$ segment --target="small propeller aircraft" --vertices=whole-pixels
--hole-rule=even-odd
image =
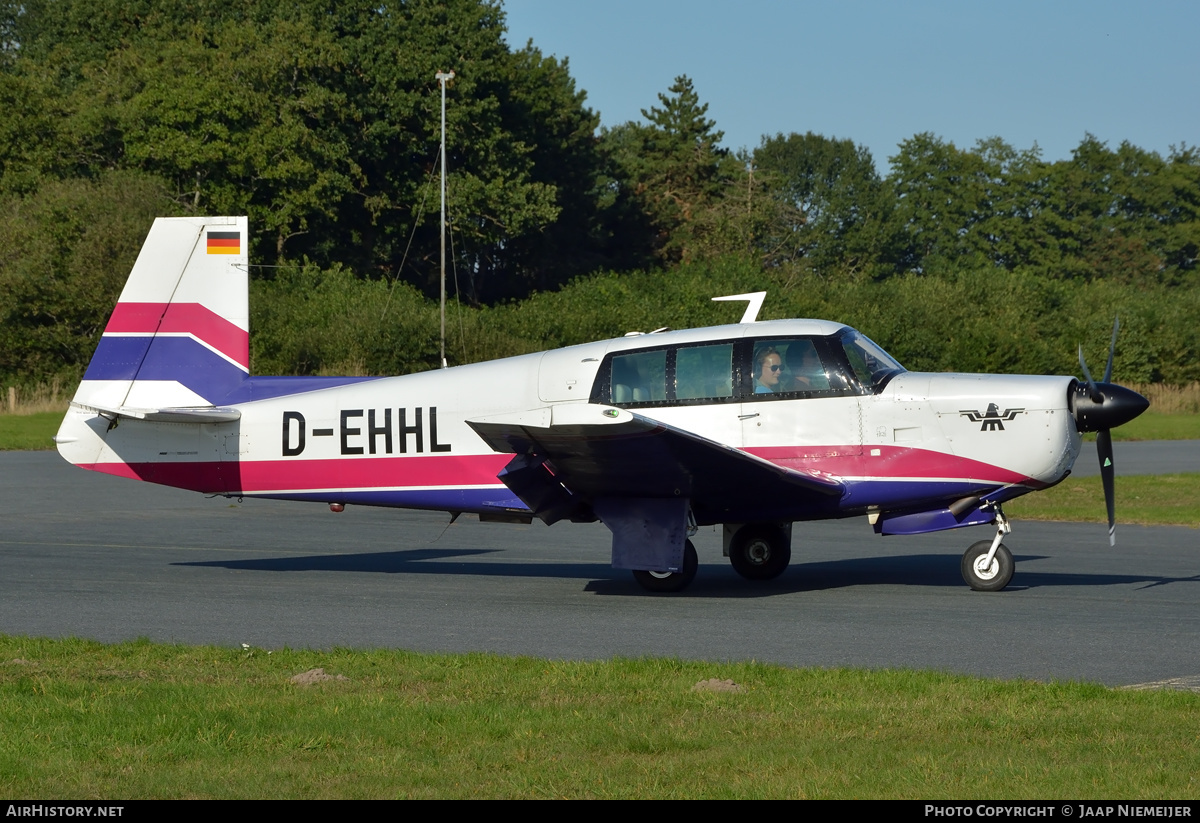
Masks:
[[[86,469],[210,494],[325,502],[336,512],[351,504],[475,513],[484,521],[602,522],[612,531],[612,563],[652,592],[680,591],[696,576],[697,556],[689,537],[698,526],[722,524],[724,552],[739,575],[754,581],[776,578],[790,563],[792,523],[864,515],[877,534],[899,535],[991,524],[996,534],[969,547],[961,560],[962,576],[973,589],[995,591],[1009,584],[1015,563],[1001,539],[1012,530],[1002,505],[1015,497],[1052,486],[1068,475],[1080,450],[1081,432],[1097,432],[1111,541],[1114,529],[1112,440],[1108,432],[1147,409],[1145,397],[1110,382],[1117,325],[1102,382],[1093,381],[1080,354],[1084,377],[912,373],[852,327],[821,320],[755,321],[764,293],[719,298],[750,301],[740,323],[709,328],[639,334],[518,357],[397,377],[250,377],[246,217],[156,219],[55,440],[63,458]]]

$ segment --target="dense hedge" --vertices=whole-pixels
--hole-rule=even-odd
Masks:
[[[623,335],[626,331],[692,327],[737,321],[744,305],[711,302],[713,296],[767,289],[762,318],[817,317],[849,323],[877,341],[913,370],[1026,373],[1078,373],[1076,348],[1081,343],[1094,370],[1102,370],[1114,316],[1122,318],[1115,373],[1122,381],[1184,383],[1200,379],[1200,292],[1161,286],[1131,286],[1102,281],[1069,284],[989,267],[922,276],[910,275],[877,282],[840,283],[778,271],[764,273],[754,262],[730,258],[682,265],[668,272],[605,273],[578,279],[560,291],[535,295],[524,302],[479,309],[450,304],[447,323],[447,355],[451,363],[471,362]],[[406,286],[365,283],[342,272],[324,274],[310,270],[270,283],[256,283],[252,290],[255,369],[268,371],[398,373],[437,366],[437,306]]]

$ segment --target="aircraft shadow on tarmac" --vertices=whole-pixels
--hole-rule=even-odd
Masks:
[[[628,573],[600,563],[509,563],[472,559],[501,552],[493,549],[418,549],[402,551],[182,562],[171,565],[269,572],[342,572],[531,578],[588,579],[584,591],[600,595],[661,597],[641,589]],[[895,585],[908,586],[964,587],[957,556],[940,554],[912,554],[794,564],[785,574],[773,581],[752,582],[741,579],[728,565],[703,564],[695,581],[686,591],[672,596],[732,598],[760,597],[861,586]],[[1148,588],[1183,582],[1200,582],[1200,575],[1176,578],[1118,574],[1043,572],[1022,569],[1020,564],[1046,558],[1038,555],[1017,556],[1018,568],[1007,592],[1046,587],[1123,585],[1141,583]]]
[[[196,561],[172,563],[179,566],[224,568],[246,571],[284,572],[356,572],[392,574],[397,573],[437,573],[446,574],[465,573],[462,563],[437,562],[456,557],[464,558],[495,553],[499,549],[415,549],[411,550],[352,554],[312,555],[259,558],[240,560]]]

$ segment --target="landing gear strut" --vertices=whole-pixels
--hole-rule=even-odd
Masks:
[[[998,591],[1004,589],[1011,580],[1015,566],[1011,553],[1001,541],[1004,535],[1011,532],[1011,526],[1002,512],[999,505],[995,505],[997,531],[996,536],[991,540],[980,541],[972,545],[963,556],[960,567],[964,581],[975,591]]]

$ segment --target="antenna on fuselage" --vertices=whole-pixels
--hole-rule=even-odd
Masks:
[[[729,301],[747,301],[748,305],[739,323],[752,323],[757,321],[757,317],[767,293],[765,290],[759,292],[717,297],[711,299],[716,302]]]
[[[446,305],[445,262],[446,251],[445,246],[446,224],[445,212],[446,206],[446,155],[445,151],[446,129],[446,84],[456,76],[452,69],[448,72],[437,72],[435,76],[441,87],[441,144],[440,148],[441,168],[441,220],[440,224],[441,236],[440,271],[440,346],[441,368],[447,368],[445,352],[445,309]]]

